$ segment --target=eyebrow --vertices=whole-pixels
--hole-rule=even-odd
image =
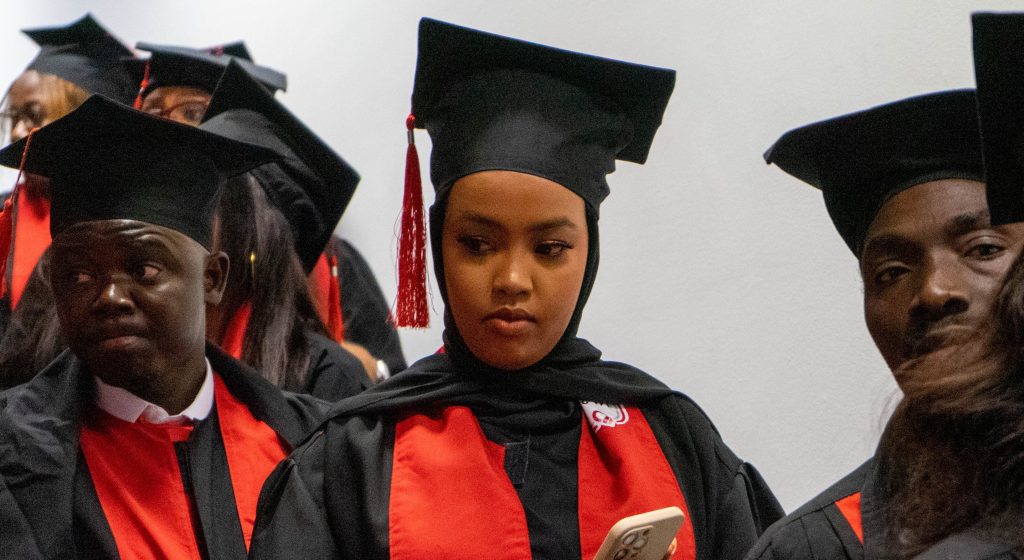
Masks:
[[[943,228],[943,235],[949,240],[974,231],[991,228],[991,220],[987,208],[976,212],[962,213],[951,218]],[[916,247],[916,243],[902,236],[895,234],[882,234],[868,240],[861,254],[861,260],[875,253],[887,254],[911,251]]]
[[[528,230],[532,232],[545,231],[558,228],[566,228],[577,229],[578,226],[567,217],[559,217],[533,223],[529,225]],[[502,229],[505,227],[496,220],[480,214],[471,212],[465,212],[458,215],[457,219],[469,221],[487,227]]]
[[[984,209],[973,213],[965,213],[958,215],[951,219],[944,229],[945,234],[949,237],[957,237],[975,230],[991,228],[991,219],[988,210]]]
[[[917,244],[902,236],[893,234],[881,234],[870,239],[865,246],[861,254],[861,263],[867,261],[869,257],[878,254],[905,253],[913,250]]]

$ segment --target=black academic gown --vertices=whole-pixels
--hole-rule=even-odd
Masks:
[[[390,308],[369,265],[358,251],[347,241],[335,236],[331,241],[337,251],[340,283],[341,305],[346,340],[362,345],[374,356],[384,361],[392,373],[397,373],[407,367],[397,330],[389,319],[390,315]]]
[[[1011,546],[993,541],[980,536],[966,533],[952,536],[934,545],[924,552],[914,558],[914,560],[1020,560],[1024,551],[1018,550],[1013,550]]]
[[[334,402],[359,393],[372,385],[361,362],[355,356],[341,348],[337,343],[322,335],[307,330],[306,337],[309,348],[310,366],[303,392],[329,402]]]
[[[747,560],[816,560],[820,559],[839,560],[861,560],[865,558],[864,546],[849,523],[837,507],[836,502],[858,492],[862,493],[862,512],[865,498],[863,491],[867,480],[875,465],[873,458],[865,463],[817,496],[770,527],[761,537],[747,556]],[[871,540],[872,536],[865,526],[865,540]]]
[[[67,351],[30,382],[0,393],[0,478],[5,485],[0,489],[0,543],[4,558],[75,559],[118,558],[113,536],[104,516],[79,445],[80,421],[93,396],[93,382],[74,355]],[[246,557],[215,407],[208,418],[196,425],[192,436],[178,454],[187,490],[192,497],[202,526],[197,534],[206,544],[206,559],[234,559]],[[253,415],[270,426],[289,444],[294,446],[322,415],[327,405],[309,396],[282,393],[245,366],[208,345],[207,358],[229,391],[252,411]]]
[[[563,389],[571,393],[578,389],[571,380],[557,388],[557,378],[540,385],[552,390],[546,396],[501,388],[490,382],[431,373],[448,358],[440,354],[420,361],[406,372],[336,406],[333,417],[274,471],[263,488],[250,557],[258,559],[336,558],[374,560],[389,558],[388,511],[396,418],[405,413],[465,404],[474,412],[487,438],[505,446],[506,470],[524,508],[534,558],[580,558],[577,504],[577,453],[582,426],[579,401],[558,397]],[[725,445],[709,419],[690,399],[653,382],[637,391],[641,409],[681,487],[692,517],[698,559],[740,559],[764,528],[782,515],[781,508],[755,469],[737,458]]]

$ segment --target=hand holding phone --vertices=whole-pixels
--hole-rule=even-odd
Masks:
[[[593,560],[662,560],[666,555],[684,519],[684,514],[679,508],[674,506],[623,518],[612,527]]]

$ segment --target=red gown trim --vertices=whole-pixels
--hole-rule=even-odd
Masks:
[[[49,246],[51,241],[49,228],[50,222],[50,200],[36,188],[31,188],[27,179],[18,191],[17,210],[13,243],[13,255],[11,275],[11,309],[16,307],[27,283],[39,259]]]
[[[90,413],[80,432],[80,444],[101,506],[113,536],[120,557],[141,560],[170,559],[201,560],[194,530],[197,521],[190,501],[185,492],[174,443],[188,439],[192,425],[154,425],[141,422],[129,423],[116,418],[97,408]]]
[[[219,379],[215,378],[215,399],[226,456],[234,492],[236,506],[247,550],[251,541],[259,495],[263,483],[273,470],[290,453],[290,446],[280,438],[273,428],[254,417],[249,408],[232,395]]]
[[[835,502],[835,504],[854,532],[861,544],[864,542],[861,509],[860,510],[861,500],[861,493],[857,492]]]
[[[470,409],[461,405],[446,408],[438,415],[417,414],[396,423],[396,429],[389,510],[390,551],[392,559],[413,560],[443,557],[447,559],[476,558],[516,559],[531,558],[529,533],[522,504],[504,469],[504,447],[487,439]],[[594,429],[584,418],[578,458],[580,543],[583,558],[593,557],[611,526],[623,517],[675,505],[688,514],[677,536],[678,546],[674,559],[695,559],[695,543],[692,525],[680,486],[654,435],[639,409],[625,408],[629,421]]]
[[[626,422],[605,425],[595,422],[600,428],[592,429],[592,424],[585,422],[581,435],[579,458],[579,515],[582,558],[594,558],[609,529],[623,517],[672,506],[678,506],[685,514],[684,522],[677,533],[677,548],[673,558],[690,560],[696,558],[695,540],[690,514],[679,484],[653,433],[640,410],[632,407],[619,407]]]
[[[174,443],[187,440],[193,430],[191,425],[155,425],[142,422],[128,423],[99,410],[90,412],[81,429],[80,444],[101,505],[121,557],[141,560],[175,558],[199,560],[201,556],[193,529],[197,525],[190,499],[185,492]],[[240,524],[247,548],[251,539],[258,497],[263,482],[276,465],[287,455],[287,446],[271,427],[256,419],[245,405],[236,399],[223,384],[219,377],[214,377],[215,402]]]

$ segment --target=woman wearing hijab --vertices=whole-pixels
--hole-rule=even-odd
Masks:
[[[598,265],[598,206],[608,193],[606,177],[618,159],[643,163],[674,85],[675,72],[569,52],[425,19],[420,24],[419,56],[413,102],[416,126],[425,126],[432,138],[431,177],[438,194],[429,216],[435,268],[445,305],[445,351],[419,361],[402,374],[338,405],[330,419],[270,477],[262,492],[253,558],[592,558],[612,524],[624,517],[672,505],[685,511],[674,558],[740,559],[762,530],[782,514],[778,504],[755,470],[727,449],[707,417],[692,401],[630,365],[600,360],[600,351],[575,335]],[[412,318],[407,310],[425,311],[425,301],[402,301],[398,321]],[[417,278],[415,263],[403,260],[399,275]],[[403,235],[416,231],[416,220],[403,218]],[[400,257],[417,256],[422,244]],[[405,194],[407,203],[417,198],[413,189]],[[401,286],[400,299],[409,295],[408,285]]]

